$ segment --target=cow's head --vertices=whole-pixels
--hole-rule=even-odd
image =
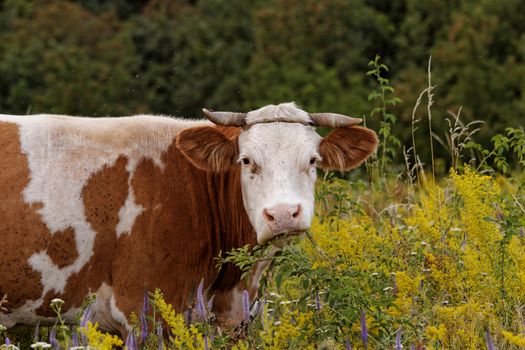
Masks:
[[[221,172],[227,171],[236,164],[241,165],[241,183],[244,206],[257,235],[259,245],[284,233],[292,234],[301,233],[310,227],[314,209],[314,188],[318,166],[327,169],[347,171],[361,164],[377,147],[377,136],[373,131],[356,125],[362,120],[332,113],[308,113],[300,109],[293,103],[285,103],[277,105],[269,105],[248,113],[216,112],[204,111],[207,117],[217,124],[243,127],[241,133],[234,139],[228,138],[220,129],[213,127],[202,127],[183,130],[178,136],[178,148],[195,166],[206,171]],[[321,126],[335,128],[324,139],[316,133],[314,126]]]

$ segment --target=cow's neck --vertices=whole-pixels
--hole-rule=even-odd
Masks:
[[[215,239],[219,242],[218,248],[223,255],[233,249],[241,247],[247,244],[256,245],[256,235],[250,223],[243,204],[240,181],[240,171],[239,167],[235,167],[229,172],[222,174],[211,174],[208,176],[210,195],[215,198],[215,207],[212,211],[215,217],[213,221],[218,223],[216,231],[218,235]],[[233,288],[240,281],[240,273],[239,269],[227,264],[221,270],[218,277],[212,285],[212,289],[221,290],[225,290]]]
[[[208,181],[210,196],[215,205],[212,211],[215,217],[213,221],[218,223],[218,227],[215,231],[217,236],[218,248],[224,255],[231,250],[248,244],[252,246],[256,245],[256,235],[245,210],[242,197],[240,178],[240,167],[235,167],[230,171],[223,174],[208,174]],[[244,289],[248,289],[253,298],[257,292],[251,288],[251,284],[241,280],[241,271],[230,263],[223,265],[210,287],[210,296],[214,294],[214,312],[219,315],[229,313],[238,307],[236,297]],[[252,280],[255,276],[251,276],[248,280]]]

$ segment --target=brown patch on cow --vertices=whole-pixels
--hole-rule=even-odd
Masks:
[[[28,259],[34,254],[45,249],[51,237],[48,229],[37,212],[38,206],[25,204],[23,197],[23,191],[31,179],[27,158],[22,152],[19,137],[19,129],[16,124],[0,122],[0,157],[3,165],[0,174],[0,255],[1,259],[0,268],[0,295],[9,295],[9,309],[13,310],[21,306],[28,300],[35,300],[41,297],[43,290],[40,273],[34,270],[28,263]]]
[[[63,268],[74,263],[79,256],[75,240],[75,233],[73,228],[69,228],[63,231],[54,233],[51,239],[48,244],[47,253],[55,265],[56,264],[59,268]]]
[[[188,160],[196,167],[202,170],[214,172],[224,172],[229,171],[237,159],[238,153],[238,149],[236,140],[230,138],[217,128],[211,127],[199,127],[183,130],[177,136],[177,147]]]
[[[210,295],[232,289],[240,280],[240,272],[235,267],[227,266],[220,271],[216,271],[214,258],[221,250],[225,252],[247,244],[255,244],[256,238],[243,206],[240,183],[240,167],[230,165],[229,171],[218,174],[203,171],[193,166],[177,147],[175,141],[162,156],[164,167],[160,168],[151,159],[145,159],[137,166],[132,182],[137,204],[143,206],[144,210],[137,218],[130,235],[124,235],[120,238],[113,271],[114,281],[113,285],[118,308],[128,315],[132,312],[138,313],[143,296],[143,291],[158,288],[162,290],[166,299],[180,313],[194,301],[196,287],[203,277],[206,286],[210,286]],[[221,128],[221,139],[233,140],[238,133],[238,128]]]
[[[111,270],[117,244],[116,227],[119,221],[119,212],[128,195],[128,182],[129,174],[126,170],[127,159],[121,155],[113,165],[107,165],[91,176],[82,191],[82,195],[86,218],[96,232],[95,240],[93,249],[94,253],[88,263],[77,273],[69,277],[64,294],[47,293],[43,304],[38,310],[39,315],[48,315],[52,311],[48,306],[52,298],[62,298],[65,302],[62,310],[67,310],[71,307],[80,307],[84,299],[89,293],[97,291],[103,283],[112,284]]]
[[[115,236],[115,231],[120,219],[119,214],[120,208],[123,206],[128,195],[128,182],[129,174],[126,169],[127,160],[124,156],[120,156],[113,166],[106,166],[96,173],[92,175],[82,192],[83,201],[87,220],[98,234],[110,235]]]
[[[104,281],[107,285],[112,285],[112,278],[111,271],[117,248],[117,239],[116,228],[119,222],[119,210],[123,206],[128,195],[129,187],[128,183],[129,173],[126,169],[127,159],[121,156],[112,167],[106,167],[91,177],[83,191],[84,204],[87,218],[97,233],[94,246],[94,255],[88,265],[88,269],[87,275],[90,287],[93,291],[97,290]]]
[[[377,136],[374,131],[363,127],[355,126],[337,128],[320,142],[319,151],[322,158],[321,166],[326,169],[343,171],[347,171],[356,167],[363,163],[376,149],[378,142]]]

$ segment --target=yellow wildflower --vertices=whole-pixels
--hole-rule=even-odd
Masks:
[[[512,344],[521,347],[525,347],[525,335],[514,335],[513,333],[503,330],[502,329],[502,334],[507,341]]]
[[[80,328],[81,332],[87,337],[89,346],[95,348],[99,350],[111,350],[115,347],[119,347],[123,345],[123,341],[119,337],[102,332],[98,330],[98,323],[93,324],[91,321],[88,321],[87,328]]]
[[[171,304],[166,303],[161,292],[157,289],[154,294],[154,303],[158,310],[162,318],[170,328],[171,332],[170,341],[175,347],[177,349],[187,349],[189,350],[204,349],[204,337],[194,325],[186,326],[182,315],[176,313]]]
[[[313,322],[313,312],[306,312],[300,313],[297,311],[287,311],[281,315],[280,320],[276,323],[265,322],[265,327],[260,333],[261,340],[263,340],[265,349],[274,350],[290,348],[315,349],[314,345],[309,343],[309,339],[313,336],[315,329]]]
[[[430,341],[443,341],[445,337],[447,332],[446,328],[444,324],[440,324],[438,327],[432,326],[428,326],[426,329],[426,335]]]

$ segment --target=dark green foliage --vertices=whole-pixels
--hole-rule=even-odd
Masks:
[[[127,18],[133,15],[139,14],[141,10],[148,2],[148,0],[135,0],[131,1],[127,0],[113,0],[109,1],[103,0],[73,0],[71,1],[81,5],[87,9],[94,12],[99,13],[106,11],[116,11],[120,18]]]
[[[246,70],[253,47],[250,17],[250,5],[245,1],[211,1],[199,3],[197,6],[176,2],[166,7],[155,8],[145,16],[135,18],[130,24],[129,32],[135,48],[135,55],[141,60],[137,74],[144,92],[143,98],[153,112],[194,117],[200,116],[200,110],[204,107],[238,110],[242,108],[243,100],[241,89],[246,79]]]
[[[254,19],[257,30],[255,39],[256,47],[249,70],[250,79],[246,92],[251,107],[292,99],[312,111],[323,111],[334,110],[359,116],[367,112],[368,105],[366,99],[369,83],[364,75],[367,69],[367,61],[384,47],[388,47],[388,38],[393,29],[386,17],[361,1],[351,2],[340,0],[321,2],[312,0],[304,1],[288,1],[278,0],[262,6],[255,12]]]
[[[134,107],[135,101],[129,83],[136,59],[132,54],[131,47],[122,35],[117,18],[111,12],[96,16],[75,4],[57,1],[49,4],[34,6],[26,18],[13,19],[11,23],[12,30],[2,33],[0,43],[0,83],[2,95],[0,101],[0,107],[4,113],[23,114],[27,112],[38,113],[69,113],[79,115],[108,115],[125,113]]]

